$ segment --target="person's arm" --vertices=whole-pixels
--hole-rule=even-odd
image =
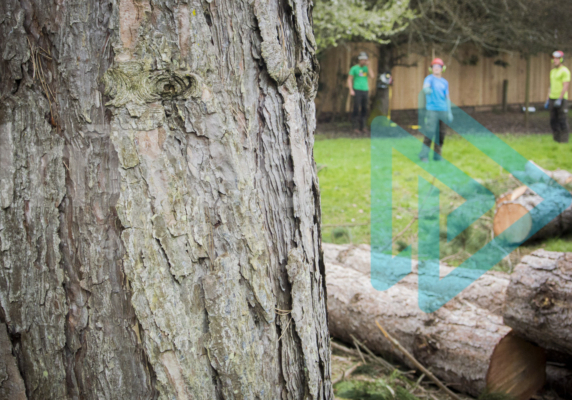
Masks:
[[[447,92],[447,99],[448,113],[449,123],[453,122],[452,104],[451,103],[449,92]]]
[[[350,70],[350,74],[348,76],[347,85],[349,89],[350,93],[351,96],[355,96],[355,92],[353,88],[353,76]]]
[[[559,97],[555,102],[555,107],[558,108],[562,106],[562,103],[566,93],[568,92],[570,85],[570,73],[568,70],[564,70],[563,83],[563,89]]]
[[[424,82],[423,88],[423,92],[427,95],[430,95],[432,92],[431,84],[429,80],[426,78]]]
[[[565,95],[568,91],[570,86],[570,82],[564,82],[563,85],[563,90],[560,96],[560,99],[563,99]]]

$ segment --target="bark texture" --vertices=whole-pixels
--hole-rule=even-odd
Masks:
[[[565,253],[549,252],[542,250],[538,250],[530,255],[523,258],[511,276],[511,282],[507,291],[507,296],[504,311],[504,321],[523,337],[528,339],[545,348],[572,356],[572,253]]]
[[[318,68],[311,22],[311,3],[306,0],[5,0],[0,3],[0,328],[7,329],[9,342],[2,341],[2,354],[13,354],[30,399],[332,399],[324,269],[321,259],[319,194],[313,154],[314,110]]]
[[[16,360],[12,353],[12,346],[7,333],[6,327],[2,324],[0,331],[0,398],[12,400],[26,400],[25,386],[16,362]]]
[[[350,247],[324,244],[327,277],[329,325],[332,336],[351,343],[351,333],[374,351],[409,363],[384,337],[375,324],[376,320],[419,361],[453,389],[477,396],[486,389],[496,392],[507,392],[519,399],[527,399],[544,384],[545,353],[537,347],[511,334],[511,329],[503,324],[501,315],[504,296],[509,280],[507,274],[488,272],[459,295],[435,313],[427,314],[421,311],[417,303],[417,277],[415,272],[387,291],[381,293],[372,287],[370,277],[370,246]],[[452,268],[441,266],[442,275],[450,272]]]

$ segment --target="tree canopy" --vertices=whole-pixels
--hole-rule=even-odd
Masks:
[[[564,28],[572,17],[572,7],[568,7],[560,0],[359,0],[315,0],[314,22],[319,52],[343,42],[362,40],[385,44],[391,41],[395,43],[414,42],[421,44],[435,44],[452,53],[462,44],[471,43],[489,52],[503,51],[529,53],[550,52],[557,48],[569,50],[572,42],[572,32]]]
[[[314,18],[314,26],[319,51],[336,46],[341,42],[346,42],[360,40],[375,42],[382,44],[389,42],[391,36],[404,31],[407,27],[414,14],[410,7],[409,0],[316,0],[313,14]]]
[[[572,9],[558,0],[412,0],[411,7],[415,10],[416,18],[409,23],[408,30],[409,38],[420,43],[433,43],[438,44],[453,53],[460,44],[471,43],[488,51],[515,51],[526,53],[549,52],[557,48],[565,48],[570,46],[570,34],[564,28],[568,19],[572,18]]]

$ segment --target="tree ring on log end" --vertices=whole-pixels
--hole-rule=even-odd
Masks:
[[[512,331],[502,339],[495,349],[491,358],[486,378],[487,386],[487,392],[492,393],[502,393],[507,394],[518,400],[528,400],[535,393],[544,386],[546,379],[546,355],[543,349],[517,336]]]
[[[498,236],[510,227],[520,220],[518,232],[512,233],[508,239],[510,243],[520,243],[527,239],[529,233],[532,228],[532,218],[527,208],[520,204],[514,203],[507,203],[500,205],[494,217],[493,228],[495,236]]]

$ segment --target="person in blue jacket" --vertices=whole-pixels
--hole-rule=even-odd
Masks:
[[[450,124],[453,120],[449,91],[449,85],[447,80],[442,77],[442,73],[444,69],[444,62],[439,58],[435,58],[431,64],[432,74],[425,78],[423,88],[423,92],[425,95],[425,115],[423,128],[425,136],[424,143],[419,156],[422,162],[427,162],[432,141],[434,144],[434,154],[433,158],[437,161],[441,160],[441,152],[445,137],[445,124],[441,121],[448,121]]]

